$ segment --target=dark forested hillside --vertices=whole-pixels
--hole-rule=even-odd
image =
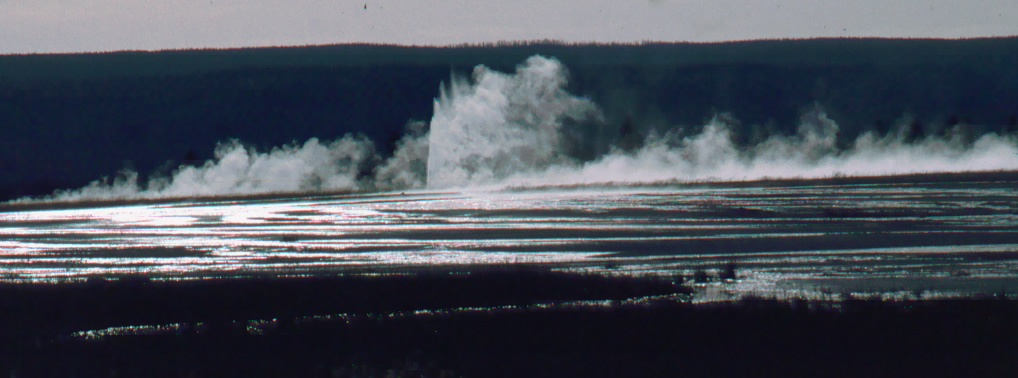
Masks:
[[[800,114],[818,104],[840,125],[842,135],[849,139],[863,130],[886,130],[907,117],[917,127],[931,134],[960,123],[973,133],[1018,128],[1018,38],[962,40],[843,39],[745,42],[706,44],[576,45],[533,43],[438,48],[366,45],[347,45],[249,49],[0,56],[0,200],[79,186],[127,167],[145,174],[166,170],[183,160],[208,159],[217,142],[234,138],[262,149],[315,137],[330,141],[347,133],[362,133],[374,141],[379,153],[386,154],[409,120],[429,121],[440,84],[454,73],[468,75],[478,63],[508,72],[533,54],[557,57],[570,71],[569,91],[591,98],[604,113],[604,129],[613,134],[626,127],[642,132],[700,125],[717,113],[727,113],[739,121],[745,138],[758,125],[777,133],[794,131]]]

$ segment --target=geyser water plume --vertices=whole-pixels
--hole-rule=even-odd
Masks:
[[[1018,153],[1013,135],[984,134],[971,143],[962,137],[960,131],[911,141],[905,122],[886,135],[869,132],[861,135],[845,149],[838,148],[839,125],[817,104],[802,116],[794,135],[774,135],[750,145],[739,145],[734,140],[731,116],[717,116],[697,131],[688,135],[681,129],[670,129],[661,135],[649,134],[639,148],[612,148],[610,152],[590,161],[579,161],[569,156],[570,144],[562,135],[567,122],[584,122],[585,127],[606,127],[595,104],[588,99],[571,94],[565,90],[567,72],[556,59],[533,56],[517,68],[515,74],[498,73],[480,65],[474,70],[472,82],[455,78],[449,87],[442,89],[431,123],[430,150],[427,166],[427,186],[433,188],[484,186],[488,187],[642,183],[749,180],[768,178],[809,178],[1003,170],[1018,170]]]
[[[569,162],[569,158],[563,153],[562,125],[566,120],[581,121],[599,118],[597,107],[590,100],[569,94],[564,88],[567,82],[566,73],[560,61],[534,55],[517,68],[515,75],[493,71],[482,65],[475,68],[472,77],[473,84],[455,76],[449,86],[441,88],[440,97],[436,100],[430,130],[427,181],[429,187],[438,188],[497,183],[510,176],[536,172]]]
[[[69,201],[351,190],[400,190],[410,188],[483,188],[599,184],[633,184],[749,180],[768,178],[809,178],[1006,170],[1018,170],[1018,151],[1014,135],[988,133],[971,139],[964,136],[963,124],[948,133],[917,138],[905,122],[887,134],[865,133],[847,144],[839,140],[839,127],[818,104],[802,116],[794,135],[774,135],[746,145],[735,142],[732,116],[716,116],[703,127],[670,129],[649,133],[641,143],[632,141],[608,149],[590,140],[576,140],[576,135],[599,135],[614,128],[606,124],[598,107],[589,99],[569,93],[566,89],[568,74],[559,60],[534,55],[517,67],[515,73],[502,73],[477,65],[470,79],[454,76],[449,84],[441,87],[430,123],[410,122],[392,157],[380,160],[370,139],[349,135],[329,143],[313,138],[301,145],[291,144],[262,153],[234,141],[219,144],[213,159],[198,167],[183,166],[167,177],[150,179],[143,186],[136,172],[126,171],[112,181],[96,181],[81,189],[57,192],[43,200]],[[609,153],[584,161],[570,153],[579,145],[591,151],[609,149]]]

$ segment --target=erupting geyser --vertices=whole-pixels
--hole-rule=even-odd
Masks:
[[[402,190],[416,188],[516,187],[557,185],[670,183],[743,180],[770,178],[816,178],[838,176],[866,176],[920,173],[1018,170],[1018,151],[1014,135],[991,133],[967,137],[963,123],[938,134],[913,136],[906,121],[886,133],[864,132],[852,141],[839,140],[839,126],[817,103],[802,115],[794,135],[775,135],[740,144],[734,138],[732,115],[716,116],[703,127],[664,125],[650,129],[643,141],[630,141],[624,146],[595,146],[587,150],[608,152],[592,158],[580,158],[572,153],[577,145],[596,145],[596,140],[577,140],[577,135],[597,135],[606,133],[565,133],[570,128],[592,128],[597,131],[613,130],[593,100],[567,92],[568,75],[564,66],[555,59],[534,55],[516,68],[516,73],[502,73],[477,65],[470,79],[453,76],[450,83],[441,87],[430,123],[410,121],[392,156],[382,160],[370,139],[350,134],[329,143],[313,138],[304,143],[284,146],[262,153],[233,140],[220,144],[213,159],[198,167],[182,166],[167,177],[154,177],[139,185],[137,172],[125,171],[114,181],[100,180],[78,190],[60,191],[43,200],[122,199],[289,192]]]
[[[435,109],[431,124],[427,182],[429,187],[436,188],[460,186],[468,184],[492,184],[516,175],[534,173],[569,162],[562,148],[561,126],[565,119],[584,120],[597,118],[599,114],[595,105],[589,100],[574,96],[565,91],[566,79],[565,70],[557,60],[534,55],[518,68],[515,75],[499,73],[480,65],[474,69],[472,85],[464,80],[455,78],[447,88],[442,88],[440,97],[435,103]]]

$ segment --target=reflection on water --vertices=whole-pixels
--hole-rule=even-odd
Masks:
[[[6,281],[42,281],[80,279],[92,276],[140,275],[168,279],[246,274],[294,274],[416,268],[440,269],[450,264],[553,264],[559,268],[611,274],[679,276],[690,278],[700,269],[715,279],[700,283],[699,300],[714,300],[751,293],[764,296],[826,298],[876,292],[889,296],[929,297],[1018,291],[1018,215],[1017,181],[951,181],[930,183],[885,183],[822,185],[802,181],[793,185],[679,186],[445,193],[429,192],[196,202],[7,211],[0,214],[0,278]],[[718,281],[719,268],[730,262],[737,267],[737,281]]]

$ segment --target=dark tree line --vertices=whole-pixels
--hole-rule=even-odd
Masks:
[[[720,44],[563,44],[550,41],[497,43],[444,48],[376,45],[341,45],[243,49],[0,56],[0,199],[48,193],[57,188],[78,187],[130,165],[146,175],[169,163],[210,158],[216,142],[235,138],[262,149],[315,137],[328,140],[359,132],[373,140],[382,155],[389,153],[409,120],[429,121],[441,81],[448,82],[451,74],[468,75],[478,63],[509,73],[532,54],[558,57],[569,71],[569,91],[592,99],[604,112],[604,124],[594,129],[572,130],[578,157],[589,158],[605,151],[614,140],[636,147],[639,137],[680,126],[697,127],[721,112],[730,115],[744,144],[771,134],[793,133],[802,114],[818,103],[841,128],[840,138],[850,139],[866,130],[889,131],[911,116],[910,137],[939,133],[959,124],[974,136],[989,131],[1018,129],[1018,38],[951,40],[844,39],[736,42]]]

